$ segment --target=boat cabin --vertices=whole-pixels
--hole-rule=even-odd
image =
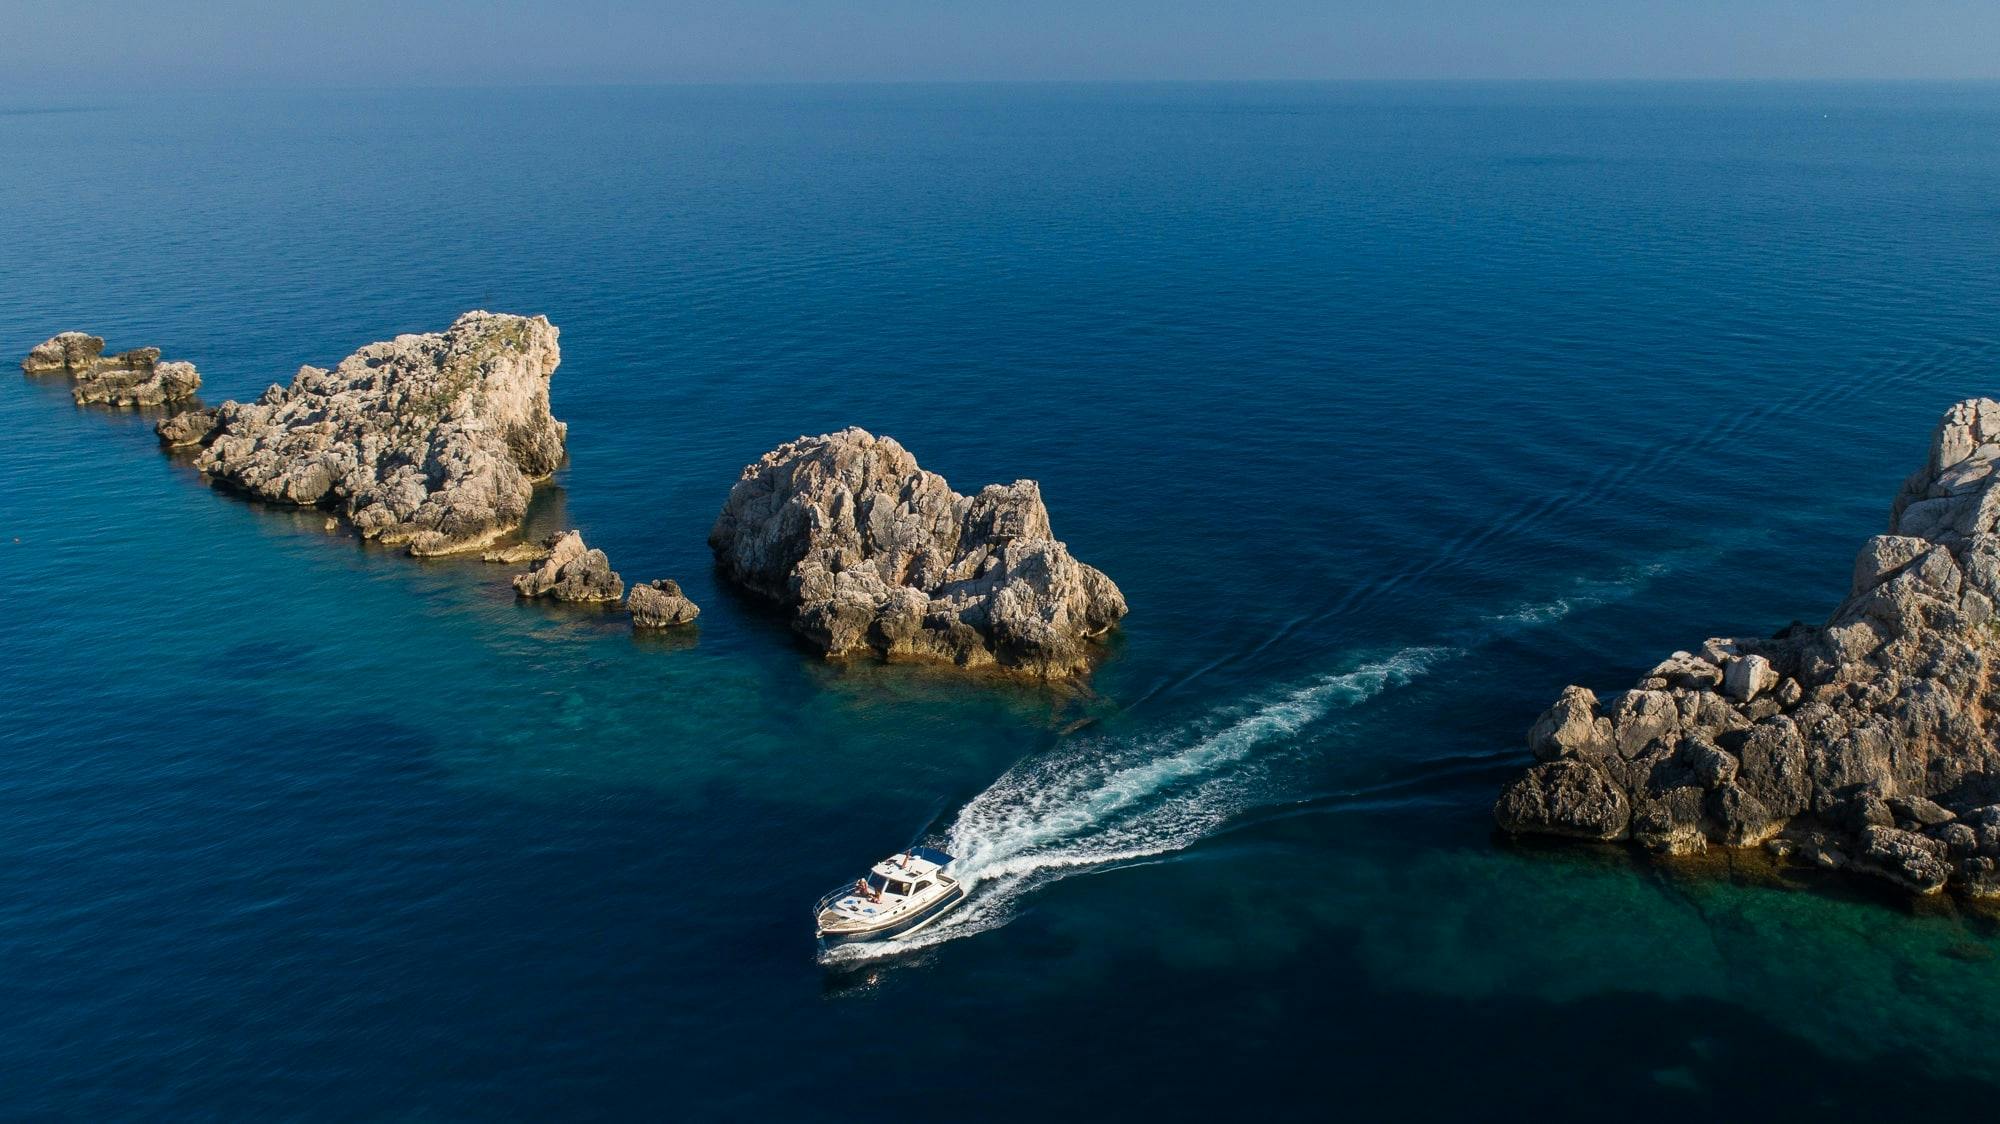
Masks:
[[[917,848],[874,864],[863,878],[823,897],[815,908],[821,942],[894,938],[923,925],[964,896],[964,888],[945,869],[952,856],[930,848]]]

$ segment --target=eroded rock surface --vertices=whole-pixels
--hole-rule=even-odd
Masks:
[[[958,494],[892,439],[854,428],[786,443],[744,469],[710,534],[710,542],[725,577],[793,609],[794,630],[831,657],[873,652],[884,657],[941,661],[968,668],[995,668],[1046,678],[1073,676],[1089,669],[1094,643],[1128,611],[1123,596],[1107,576],[1073,558],[1053,533],[1035,481],[990,486],[970,497]]]
[[[163,444],[172,447],[182,447],[200,445],[216,427],[216,410],[212,408],[183,411],[156,423],[155,430]]]
[[[72,379],[72,394],[77,403],[100,403],[116,406],[158,406],[192,398],[200,386],[200,377],[192,363],[160,360],[160,349],[147,346],[108,356],[103,355],[104,339],[81,332],[65,332],[34,347],[22,362],[23,373],[36,376],[64,375]]]
[[[699,616],[701,609],[684,594],[678,583],[672,580],[659,580],[651,583],[634,586],[627,595],[626,603],[634,628],[666,628],[690,623]]]
[[[566,427],[549,413],[548,382],[559,361],[558,332],[545,318],[468,311],[442,333],[406,335],[362,348],[331,370],[303,366],[288,387],[273,385],[256,402],[226,402],[216,409],[204,434],[195,420],[160,429],[164,440],[202,442],[196,465],[212,478],[271,501],[337,508],[364,536],[407,545],[413,554],[438,554],[477,548],[518,525],[524,519],[534,482],[551,474],[563,457]]]
[[[522,597],[545,598],[569,602],[617,602],[624,593],[623,580],[611,568],[603,551],[587,547],[578,531],[570,530],[552,535],[545,541],[537,565],[513,578],[513,586]]]
[[[1664,854],[1765,843],[1807,861],[1879,875],[1920,894],[1951,888],[1971,896],[2000,897],[2000,694],[1993,677],[2000,640],[1993,607],[2000,592],[2000,403],[1982,398],[1954,405],[1935,432],[1928,462],[1905,484],[1892,509],[1889,533],[1869,540],[1857,558],[1849,594],[1822,627],[1795,625],[1768,639],[1711,639],[1697,652],[1675,652],[1631,690],[1603,698],[1571,686],[1529,732],[1536,763],[1506,789],[1495,806],[1496,819],[1507,832],[1625,840]]]

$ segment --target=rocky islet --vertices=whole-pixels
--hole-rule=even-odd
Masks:
[[[553,534],[542,543],[542,551],[531,568],[516,575],[511,583],[519,595],[529,599],[542,598],[575,603],[599,603],[618,602],[624,593],[624,584],[619,574],[612,570],[604,551],[587,547],[579,531],[570,530]]]
[[[678,583],[669,578],[631,587],[625,602],[635,628],[669,628],[692,623],[699,616],[701,609],[685,595]]]
[[[64,332],[34,347],[22,362],[23,373],[32,376],[67,376],[72,382],[72,395],[77,404],[101,404],[124,407],[148,407],[168,405],[192,399],[200,386],[200,376],[192,363],[160,360],[160,348],[143,347],[108,356],[104,355],[105,339],[81,332]]]
[[[1037,484],[1029,479],[989,486],[969,497],[958,493],[893,439],[851,428],[785,443],[744,468],[710,533],[710,543],[723,576],[789,610],[794,631],[830,658],[865,654],[1060,679],[1086,673],[1098,651],[1096,641],[1127,613],[1126,600],[1105,574],[1076,560],[1054,535]]]
[[[1534,725],[1527,741],[1538,762],[1505,788],[1494,809],[1499,825],[1507,832],[1629,842],[1662,855],[1761,845],[1800,861],[1875,875],[1920,894],[1953,890],[1973,898],[2000,897],[2000,691],[1994,680],[2000,576],[2000,402],[1974,398],[1951,407],[1935,431],[1926,463],[1905,483],[1891,510],[1889,533],[1869,539],[1857,556],[1849,593],[1821,627],[1796,624],[1767,639],[1710,639],[1697,651],[1674,652],[1629,690],[1603,698],[1572,685]]]
[[[406,546],[411,554],[434,555],[477,549],[521,524],[535,483],[547,477],[563,459],[566,428],[549,411],[548,382],[560,360],[556,328],[545,319],[474,311],[460,316],[445,332],[406,335],[362,348],[330,370],[305,365],[287,386],[274,385],[253,402],[227,401],[210,411],[167,419],[158,427],[163,442],[199,447],[193,463],[209,479],[271,502],[335,508],[365,537]]]

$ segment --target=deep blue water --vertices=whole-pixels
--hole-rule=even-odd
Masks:
[[[237,502],[155,448],[148,416],[73,407],[63,386],[17,378],[0,392],[0,536],[8,588],[0,632],[0,1108],[24,1117],[864,1119],[907,1095],[913,1119],[1054,1117],[1749,1118],[1980,1108],[1996,1093],[2000,929],[1949,904],[1919,909],[1842,884],[1774,884],[1753,869],[1657,870],[1612,849],[1506,846],[1491,834],[1490,801],[1526,757],[1522,731],[1566,682],[1619,689],[1671,648],[1825,615],[1944,406],[2000,378],[2000,86],[1276,85],[154,95],[84,87],[0,94],[0,358],[70,327],[197,362],[209,401],[244,396],[395,332],[439,329],[468,307],[547,314],[563,331],[553,408],[570,426],[570,462],[538,501],[538,526],[578,525],[630,581],[675,576],[706,609],[692,638],[635,640],[619,616],[516,605],[500,567],[410,559],[322,529],[323,517]],[[1054,691],[812,658],[769,610],[716,586],[704,536],[740,466],[784,439],[853,424],[893,435],[962,490],[1028,475],[1041,481],[1060,537],[1122,584],[1133,610],[1088,691]],[[806,912],[816,894],[919,836],[966,851],[981,890],[935,944],[889,960],[817,963]]]

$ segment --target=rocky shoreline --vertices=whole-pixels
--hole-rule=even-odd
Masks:
[[[1950,891],[1971,898],[2000,899],[2000,684],[1994,680],[2000,633],[1994,607],[2000,591],[2000,402],[1975,398],[1951,407],[1934,433],[1926,464],[1906,481],[1891,510],[1889,533],[1871,538],[1857,556],[1849,593],[1821,627],[1796,624],[1767,639],[1709,639],[1697,650],[1674,652],[1630,690],[1603,697],[1572,685],[1532,727],[1527,742],[1537,762],[1505,788],[1495,806],[1496,821],[1506,833],[1628,842],[1654,854],[1684,855],[1712,848],[1765,847],[1782,859],[1877,877],[1921,895]]]
[[[529,566],[511,579],[518,597],[590,605],[623,605],[635,629],[679,628],[693,623],[702,610],[669,578],[627,588],[602,551],[589,548],[575,529],[502,546],[524,523],[535,484],[548,478],[564,459],[567,426],[550,413],[548,386],[560,360],[557,329],[545,318],[471,311],[442,332],[405,335],[363,347],[331,369],[302,366],[288,385],[271,385],[257,400],[202,407],[192,399],[200,380],[191,364],[159,362],[157,348],[102,357],[102,338],[66,332],[34,348],[23,364],[25,374],[69,376],[77,402],[125,406],[187,406],[155,425],[163,447],[186,450],[206,480],[257,499],[337,511],[361,536],[425,557],[480,551],[485,561]],[[708,538],[722,577],[790,609],[795,631],[829,659],[865,655],[1058,680],[1087,674],[1103,647],[1097,642],[1127,613],[1125,598],[1107,576],[1075,560],[1053,535],[1037,484],[1026,479],[961,496],[894,441],[857,428],[785,443],[742,470]]]

